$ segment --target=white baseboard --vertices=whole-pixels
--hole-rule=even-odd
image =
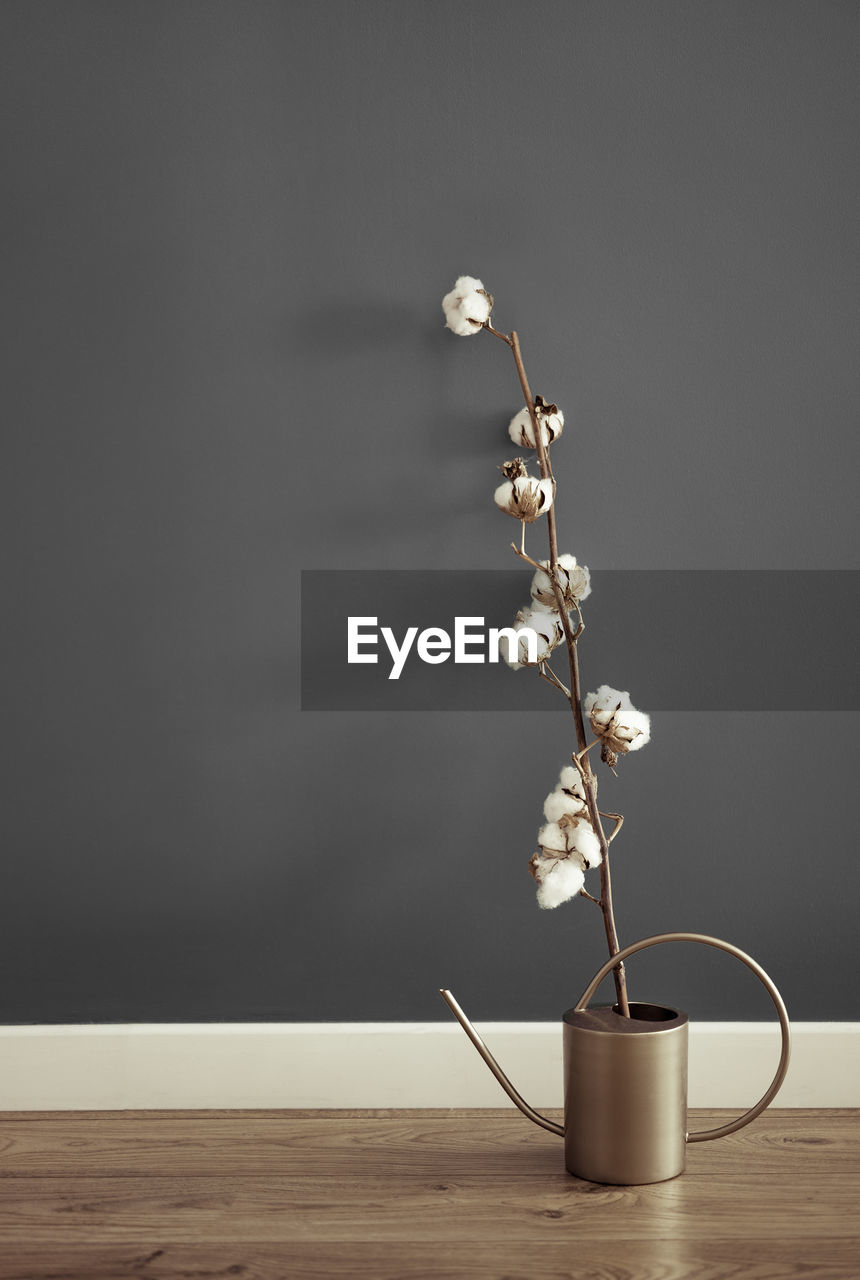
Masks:
[[[22,1026],[0,1028],[0,1111],[237,1108],[397,1108],[498,1107],[510,1104],[461,1030],[453,1023],[313,1024],[165,1024]],[[777,1065],[780,1039],[778,1025],[766,1023],[693,1023],[690,1030],[690,1106],[746,1108],[764,1092]],[[860,1023],[794,1023],[792,1062],[774,1106],[786,1107],[860,1107]],[[562,1106],[561,1031],[557,1023],[480,1023],[479,1030],[517,1088],[537,1108]]]

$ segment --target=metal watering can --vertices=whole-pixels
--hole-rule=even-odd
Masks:
[[[736,946],[707,935],[677,932],[652,936],[625,947],[597,970],[574,1008],[563,1014],[564,1082],[564,1126],[558,1124],[535,1111],[515,1089],[449,990],[441,989],[443,997],[499,1083],[518,1108],[535,1123],[564,1138],[566,1169],[573,1175],[592,1182],[631,1185],[658,1182],[675,1177],[685,1169],[686,1143],[707,1141],[734,1133],[757,1117],[773,1100],[785,1077],[790,1057],[790,1028],[786,1008],[775,985],[758,963]],[[630,1001],[630,1018],[623,1017],[612,1007],[587,1008],[599,985],[618,963],[649,946],[675,941],[695,942],[714,947],[738,958],[758,976],[770,995],[779,1016],[782,1037],[780,1061],[770,1086],[756,1104],[733,1121],[711,1130],[687,1133],[687,1099],[688,1016],[676,1009]]]

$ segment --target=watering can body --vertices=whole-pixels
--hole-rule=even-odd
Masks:
[[[661,1181],[677,1176],[685,1168],[687,1104],[688,1015],[659,1006],[630,1002],[630,1018],[623,1017],[611,1007],[570,1010],[563,1015],[565,1164],[569,1172],[587,1181],[629,1185]]]
[[[509,1097],[531,1121],[564,1138],[566,1167],[571,1174],[589,1181],[633,1186],[670,1179],[684,1171],[687,1144],[724,1136],[748,1124],[771,1102],[786,1075],[790,1051],[790,1029],[785,1005],[770,978],[752,958],[733,945],[703,934],[671,933],[644,939],[621,950],[597,971],[576,1006],[563,1015],[564,1082],[564,1125],[559,1125],[533,1109],[516,1090],[450,992],[442,989],[444,999]],[[587,1007],[602,979],[619,963],[636,952],[661,942],[691,941],[718,948],[742,960],[759,978],[771,996],[781,1022],[782,1046],[778,1069],[768,1089],[755,1105],[739,1117],[715,1129],[691,1134],[687,1130],[688,1017],[674,1008],[630,1001],[630,1017],[622,1016],[615,1007]]]

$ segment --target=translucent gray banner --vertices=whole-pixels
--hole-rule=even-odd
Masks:
[[[859,709],[856,632],[860,621],[859,571],[609,570],[593,573],[591,596],[582,604],[586,628],[579,645],[585,692],[605,683],[630,692],[635,704],[645,710],[765,711],[847,711]],[[306,571],[302,573],[302,709],[307,711],[566,710],[566,701],[531,669],[511,670],[504,661],[493,662],[490,629],[512,626],[517,610],[529,603],[530,570],[517,568],[501,571]],[[563,645],[551,661],[559,676],[567,682],[567,657]]]

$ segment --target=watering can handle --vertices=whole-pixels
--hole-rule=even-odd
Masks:
[[[738,947],[714,937],[695,933],[673,932],[648,937],[625,947],[603,965],[593,977],[575,1007],[576,1012],[585,1009],[602,981],[616,965],[637,952],[664,942],[696,942],[716,948],[736,957],[755,973],[768,991],[779,1017],[782,1039],[780,1060],[773,1080],[765,1093],[754,1106],[733,1121],[714,1129],[687,1134],[687,1142],[701,1142],[725,1136],[738,1130],[753,1120],[769,1105],[781,1086],[788,1067],[790,1052],[790,1026],[785,1005],[775,985],[758,963]]]

